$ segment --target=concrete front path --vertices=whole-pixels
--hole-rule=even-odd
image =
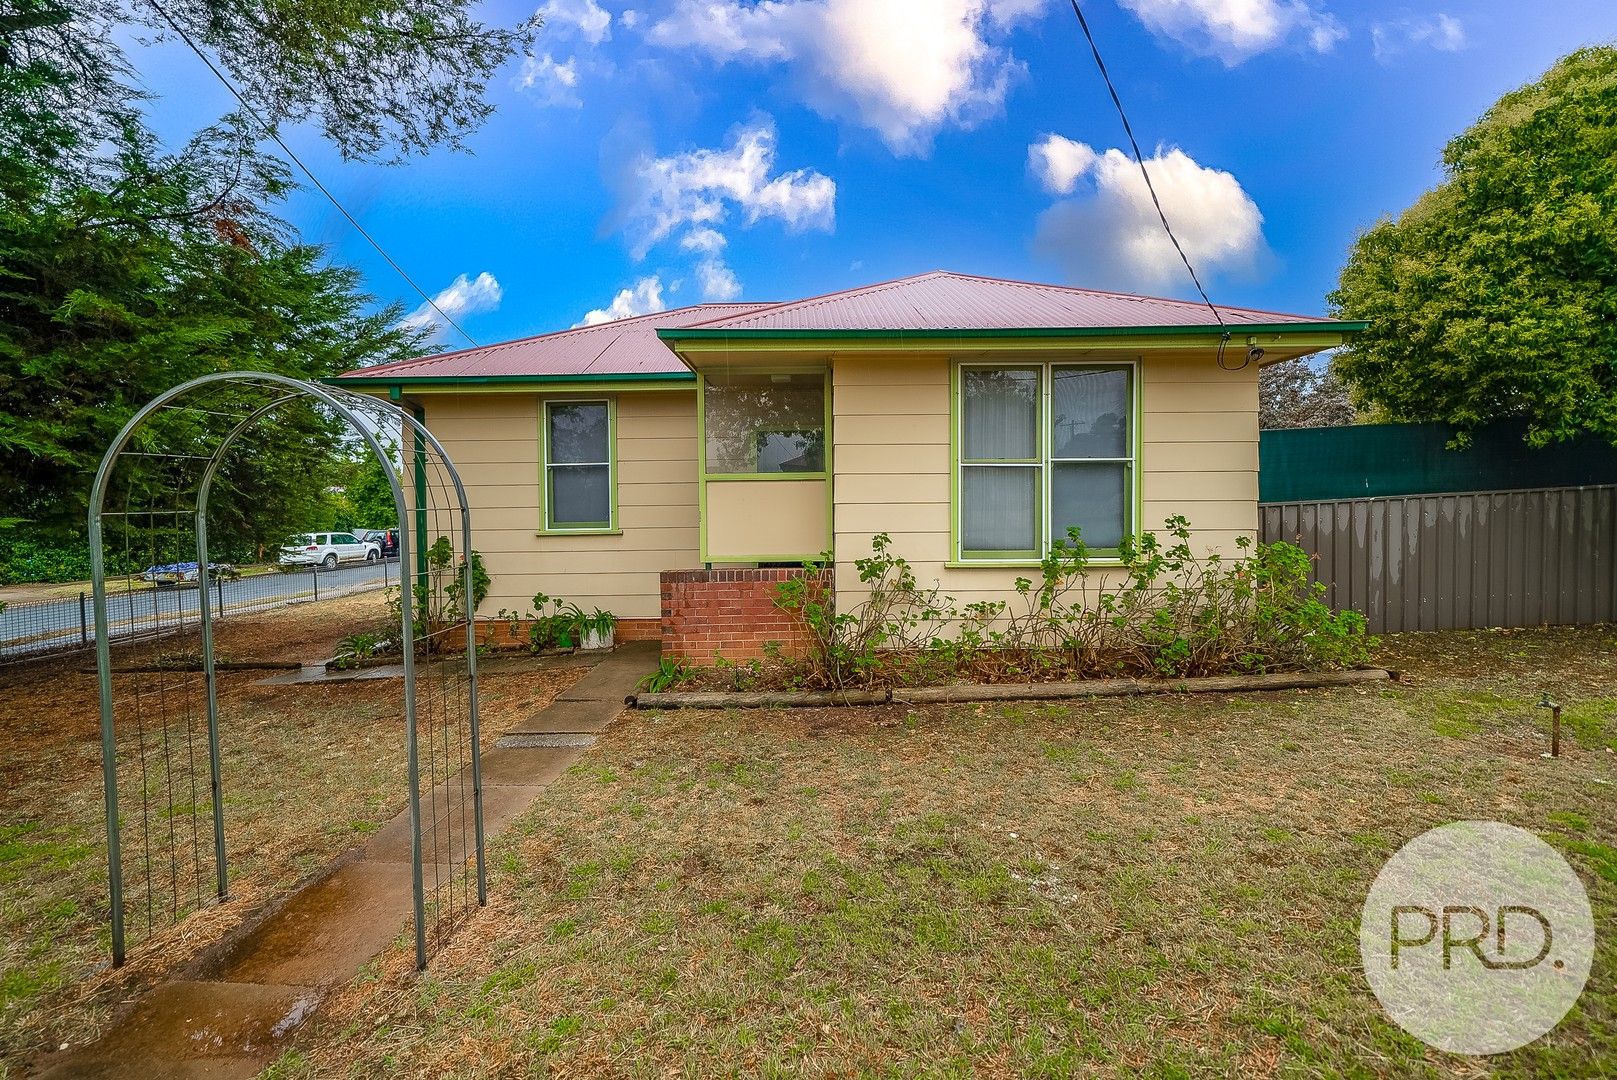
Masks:
[[[288,1035],[310,1015],[326,992],[348,981],[409,927],[412,902],[409,822],[406,810],[323,876],[302,888],[252,930],[189,965],[182,975],[153,989],[97,1043],[40,1061],[42,1077],[236,1078],[256,1076],[286,1045]],[[528,809],[544,788],[564,773],[623,708],[623,699],[657,663],[657,643],[632,643],[604,657],[576,684],[543,710],[519,724],[482,756],[485,831],[491,839]],[[423,804],[423,816],[442,801],[441,814],[451,815],[458,803],[442,785]],[[463,864],[474,852],[451,850],[439,854],[450,865]]]
[[[655,642],[637,642],[624,645],[601,660],[577,683],[557,696],[551,705],[510,729],[508,736],[596,733],[604,729],[625,706],[625,697],[636,689],[640,680],[656,668],[661,647]],[[515,737],[506,744],[519,744]]]

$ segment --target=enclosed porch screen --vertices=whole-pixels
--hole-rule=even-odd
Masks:
[[[826,371],[822,370],[753,371],[703,371],[700,386],[702,433],[700,489],[701,509],[701,552],[704,563],[792,562],[815,556],[829,546],[828,395]]]
[[[806,373],[712,373],[705,376],[704,415],[706,470],[709,474],[740,474],[823,473],[825,469],[825,380],[822,372]]]
[[[1091,552],[1112,553],[1131,530],[1136,479],[1135,370],[1132,364],[1033,363],[1014,365],[961,364],[957,370],[958,426],[956,433],[956,557],[963,561],[1032,561],[1040,558],[1074,526]]]

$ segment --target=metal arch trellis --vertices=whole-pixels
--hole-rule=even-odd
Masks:
[[[104,455],[92,487],[89,518],[108,857],[113,964],[125,962],[129,931],[120,797],[120,762],[139,784],[139,863],[148,937],[156,933],[159,880],[154,879],[152,798],[167,795],[156,816],[166,822],[169,878],[165,912],[173,924],[203,904],[204,852],[195,723],[199,710],[205,718],[207,749],[206,785],[215,899],[228,900],[230,879],[226,855],[219,673],[214,645],[208,518],[212,490],[227,457],[274,413],[300,403],[338,418],[380,461],[391,486],[399,528],[399,611],[416,961],[423,968],[428,958],[429,866],[435,937],[439,943],[470,905],[464,866],[475,845],[475,892],[480,907],[487,899],[476,667],[475,591],[471,525],[464,485],[442,445],[416,416],[393,402],[267,372],[209,374],[176,386],[145,405],[125,425]],[[163,663],[129,666],[131,695],[118,699],[109,628],[105,518],[118,519],[125,539],[124,575],[132,580],[129,544],[138,520],[155,565],[159,538],[179,544],[190,530],[197,565],[196,614],[200,616],[200,686],[188,679],[171,680]],[[173,491],[173,508],[133,510],[128,492],[121,513],[105,506],[119,463],[135,457],[156,461]],[[180,413],[190,440],[152,450],[154,417]],[[164,606],[153,588],[149,641],[156,642],[182,624],[167,624]],[[383,448],[380,432],[399,431],[400,461]],[[182,896],[181,861],[189,853],[194,896]],[[444,657],[463,625],[464,662]],[[430,547],[426,541],[447,516],[452,525]],[[460,601],[434,612],[434,600],[458,595]],[[134,725],[134,735],[119,732],[120,715]],[[191,487],[195,503],[184,507],[181,490]],[[190,814],[190,840],[177,822]],[[157,671],[155,691],[142,680]],[[159,728],[148,732],[153,708]]]

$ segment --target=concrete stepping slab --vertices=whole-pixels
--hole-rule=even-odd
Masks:
[[[557,696],[557,701],[615,701],[621,705],[625,696],[632,692],[639,680],[656,669],[660,652],[660,644],[656,642],[633,642],[624,645],[604,657],[578,682]]]
[[[576,700],[559,698],[537,713],[513,725],[507,734],[597,733],[605,729],[625,707],[621,695],[611,700]]]
[[[575,748],[580,749],[586,748],[595,744],[597,737],[592,735],[572,733],[574,734],[509,734],[498,739],[495,744],[497,749]]]
[[[286,686],[329,681],[329,674],[323,665],[306,665],[299,670],[286,672],[264,679],[256,680],[254,686]]]
[[[482,753],[482,777],[485,788],[498,785],[541,786],[548,785],[561,776],[581,755],[582,747],[498,747]]]
[[[295,894],[280,910],[231,948],[217,964],[214,977],[231,982],[330,987],[351,979],[399,934],[411,916],[413,891],[410,863],[356,860],[343,864],[335,872]]]
[[[290,1033],[305,1019],[319,999],[317,993],[301,987],[175,980],[153,989],[103,1041],[48,1063],[38,1075],[56,1078],[79,1077],[253,1077],[282,1050]]]
[[[423,860],[461,867],[475,856],[475,827],[471,781],[467,775],[463,786],[459,777],[424,794],[421,803]],[[483,792],[483,817],[486,837],[493,837],[524,812],[543,790],[543,784],[530,785],[485,785]],[[409,812],[407,808],[381,828],[361,850],[363,860],[385,863],[401,863],[407,870],[411,860],[411,833]]]

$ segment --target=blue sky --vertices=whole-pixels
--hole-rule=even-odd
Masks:
[[[444,151],[393,166],[344,164],[312,127],[288,132],[288,141],[402,266],[482,343],[707,299],[786,300],[937,268],[1176,296],[1193,295],[1144,198],[1118,121],[1066,0],[544,0],[547,22],[531,60],[515,59],[490,88],[498,111],[470,141],[471,154]],[[1536,6],[1496,0],[1408,6],[1379,0],[1088,0],[1085,7],[1171,218],[1216,302],[1319,314],[1355,234],[1383,215],[1396,213],[1439,179],[1441,146],[1497,98],[1578,46],[1617,39],[1617,6],[1606,0],[1564,0]],[[177,143],[231,104],[196,58],[171,45],[130,48],[160,134]],[[312,188],[295,194],[283,211],[303,237],[362,270],[372,293],[416,309],[419,299]],[[535,8],[495,2],[485,17],[512,22]],[[446,348],[466,344],[445,329]]]

